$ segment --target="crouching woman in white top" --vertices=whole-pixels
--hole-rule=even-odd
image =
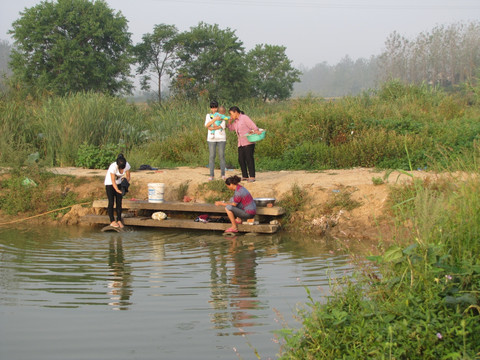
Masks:
[[[115,162],[110,165],[107,172],[104,183],[105,185],[108,202],[107,211],[111,222],[110,226],[118,228],[123,228],[124,226],[121,219],[122,211],[122,197],[123,199],[122,191],[119,187],[124,177],[130,183],[130,165],[122,154],[120,154]],[[116,203],[116,209],[117,221],[115,221],[114,214],[114,200]]]

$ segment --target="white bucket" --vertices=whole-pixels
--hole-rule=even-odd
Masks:
[[[164,194],[165,184],[163,183],[148,183],[148,201],[152,203],[163,203],[164,201]]]

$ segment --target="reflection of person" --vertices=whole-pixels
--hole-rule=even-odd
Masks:
[[[232,106],[229,110],[231,118],[228,122],[228,129],[236,132],[238,140],[238,160],[242,173],[242,180],[247,180],[250,182],[255,182],[255,163],[254,158],[255,144],[249,141],[246,135],[249,134],[257,134],[261,133],[255,123],[236,106]]]
[[[111,279],[107,285],[109,289],[108,295],[110,295],[111,302],[108,304],[113,306],[115,310],[124,310],[128,309],[128,305],[131,305],[130,298],[132,294],[131,284],[130,286],[131,278],[131,270],[129,265],[125,262],[122,242],[121,238],[115,238],[110,240],[109,257],[109,269],[111,273]]]
[[[222,178],[225,178],[225,170],[226,166],[225,157],[226,137],[225,126],[226,128],[225,121],[218,116],[213,116],[218,113],[219,108],[217,101],[211,101],[210,106],[210,113],[206,115],[205,126],[209,131],[208,132],[207,141],[209,149],[209,165],[210,175],[209,180],[213,180],[214,176],[215,160],[217,148],[218,146],[218,153]],[[215,124],[220,121],[220,124]]]
[[[247,311],[253,310],[258,308],[259,304],[257,297],[256,259],[257,255],[253,245],[249,245],[248,247],[240,246],[233,237],[230,250],[234,266],[234,272],[231,279],[232,289],[232,299],[230,303],[232,308],[237,310],[232,313],[232,324],[243,333],[247,333],[243,328],[255,326],[255,316]]]
[[[104,183],[105,185],[108,202],[107,211],[111,222],[110,226],[118,228],[118,227],[123,228],[124,226],[121,220],[122,210],[122,197],[123,199],[122,191],[119,186],[124,178],[128,182],[130,182],[130,165],[122,154],[120,154],[115,162],[112,163],[108,168]],[[114,214],[114,202],[116,202],[116,209],[117,221],[115,221]]]
[[[229,232],[234,233],[238,232],[237,224],[241,224],[243,220],[254,218],[256,214],[256,205],[252,196],[247,189],[240,185],[241,180],[237,175],[226,178],[225,184],[229,189],[234,191],[234,195],[230,202],[223,202],[219,201],[215,202],[215,206],[224,206],[228,217],[232,225],[232,226],[224,232]]]

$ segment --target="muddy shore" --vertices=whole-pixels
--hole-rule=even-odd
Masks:
[[[330,170],[317,172],[299,171],[280,171],[258,172],[256,182],[242,184],[256,197],[273,197],[279,200],[290,193],[294,183],[308,192],[309,200],[303,212],[295,214],[295,221],[305,229],[315,233],[345,238],[373,240],[387,236],[391,228],[387,204],[390,187],[399,184],[410,181],[411,177],[399,172],[392,172],[385,178],[386,172],[367,168],[356,168],[343,170]],[[132,172],[131,186],[126,198],[148,199],[148,183],[165,183],[165,201],[177,201],[179,187],[188,183],[187,195],[195,201],[203,202],[206,194],[200,191],[198,186],[208,181],[208,169],[199,167],[179,167],[174,169],[163,169]],[[54,173],[88,179],[71,190],[77,193],[79,200],[90,198],[105,198],[103,181],[106,171],[70,167],[49,169]],[[322,213],[323,205],[341,192],[348,193],[348,198],[360,205],[350,210],[338,208],[331,214]],[[59,222],[67,224],[78,224],[79,217],[93,210],[88,207],[74,206]],[[412,172],[412,176],[424,178],[433,175],[422,171]],[[239,170],[228,170],[226,176],[239,175]],[[375,180],[383,179],[384,183],[379,185]]]

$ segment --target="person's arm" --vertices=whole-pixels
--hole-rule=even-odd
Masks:
[[[130,184],[130,170],[127,170],[125,176],[125,177]]]
[[[122,192],[118,187],[118,186],[116,182],[116,177],[114,173],[110,173],[111,179],[112,181],[112,185],[117,193],[122,193]]]
[[[216,201],[215,204],[217,206],[224,206],[231,205],[236,207],[237,205],[237,203],[233,202],[226,202],[220,201]]]
[[[234,120],[233,123],[231,118],[230,117],[226,126],[230,131],[236,131],[235,125],[236,123]]]
[[[254,134],[260,134],[259,128],[257,126],[249,117],[245,115],[244,122],[249,129],[250,129],[249,133]]]
[[[215,121],[215,119],[210,118],[210,114],[207,114],[206,118],[205,119],[205,126],[208,130],[212,130],[214,129],[210,129],[210,127]]]

